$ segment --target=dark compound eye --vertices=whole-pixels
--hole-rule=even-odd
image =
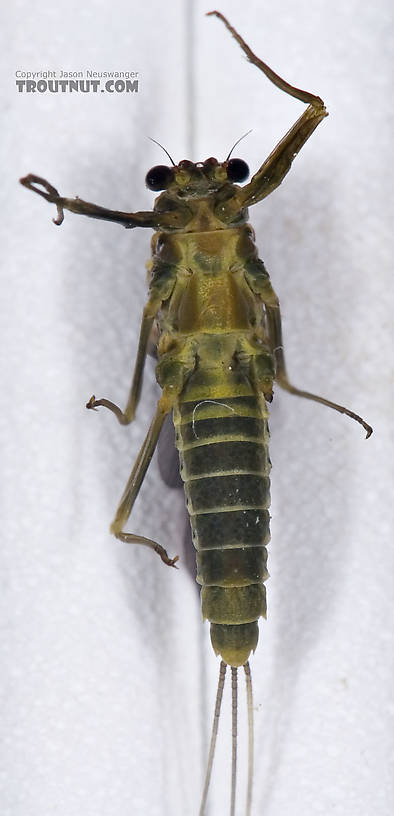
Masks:
[[[227,176],[230,181],[235,182],[241,182],[246,180],[249,175],[249,168],[245,161],[237,158],[233,158],[228,161],[227,166]]]
[[[166,189],[173,180],[174,176],[173,169],[163,165],[158,165],[149,170],[146,176],[145,183],[148,188],[154,191],[158,191]]]

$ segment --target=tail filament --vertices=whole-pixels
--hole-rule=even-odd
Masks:
[[[211,736],[206,773],[200,808],[199,816],[204,816],[212,773],[219,723],[227,665],[224,661],[221,661],[219,674],[217,691]],[[253,783],[254,749],[253,702],[251,673],[248,661],[244,665],[245,674],[248,720],[248,776],[247,781],[246,816],[251,816],[252,789]],[[235,816],[237,767],[237,751],[238,729],[237,725],[238,713],[238,680],[236,667],[231,667],[232,679],[232,759],[230,816]]]
[[[219,675],[216,700],[212,730],[207,767],[204,786],[200,808],[199,816],[204,816],[207,798],[211,777],[217,737],[220,714],[227,664],[221,661]]]

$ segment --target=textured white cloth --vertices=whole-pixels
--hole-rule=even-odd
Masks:
[[[124,211],[151,209],[154,197],[143,185],[148,168],[168,160],[145,136],[157,138],[177,160],[225,156],[241,133],[254,128],[233,154],[247,159],[253,173],[305,107],[278,91],[249,64],[218,20],[204,17],[206,3],[77,2],[32,4],[22,0],[1,10],[9,48],[2,48],[3,144],[1,242],[4,261],[1,305],[2,561],[2,697],[1,816],[191,816],[197,814],[218,669],[200,616],[198,594],[185,569],[169,570],[146,548],[122,545],[110,536],[107,529],[154,409],[157,393],[152,360],[148,361],[138,420],[124,430],[106,410],[88,413],[83,406],[92,393],[124,405],[131,377],[146,286],[144,264],[149,255],[150,230],[132,230],[66,213],[63,227],[53,227],[54,208],[16,183],[28,171],[44,176],[63,193]],[[392,4],[387,0],[372,3],[279,0],[275,3],[221,1],[219,6],[258,54],[291,83],[323,96],[330,114],[302,151],[281,188],[250,212],[260,250],[281,301],[289,372],[294,383],[348,405],[371,421],[376,433],[366,442],[358,425],[325,408],[276,391],[271,409],[272,523],[268,586],[268,621],[261,624],[259,647],[251,662],[255,694],[256,738],[254,813],[269,816],[387,816],[393,812],[393,659],[392,434],[393,330],[392,223],[393,219]],[[132,70],[140,73],[139,94],[17,93],[15,70]],[[128,528],[159,540],[171,554],[179,553],[185,525],[183,495],[162,484],[154,459]],[[209,813],[229,812],[229,702],[226,698]],[[242,701],[240,763],[245,764],[246,742]],[[238,814],[244,813],[244,779],[240,773]]]

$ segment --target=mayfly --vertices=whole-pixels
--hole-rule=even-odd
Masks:
[[[201,585],[202,615],[209,620],[212,647],[221,660],[213,726],[200,816],[205,813],[227,666],[232,674],[232,760],[230,814],[235,815],[237,746],[237,670],[243,666],[246,680],[249,732],[246,814],[251,814],[253,763],[253,706],[249,655],[257,647],[259,618],[266,615],[267,544],[269,540],[269,472],[267,405],[273,398],[273,381],[291,393],[326,405],[360,422],[369,438],[373,430],[360,416],[341,405],[293,386],[288,378],[285,365],[279,304],[263,262],[259,259],[247,209],[267,196],[282,182],[298,152],[328,113],[321,98],[287,83],[252,52],[248,45],[219,11],[209,12],[222,21],[253,65],[263,72],[279,89],[308,105],[305,111],[278,144],[247,184],[249,169],[241,158],[230,158],[235,146],[223,162],[211,157],[197,164],[185,159],[170,166],[155,166],[146,174],[146,187],[159,194],[152,211],[130,213],[111,210],[82,200],[62,197],[48,181],[30,173],[21,183],[57,206],[56,225],[62,224],[65,209],[94,218],[116,222],[127,228],[146,227],[153,229],[149,296],[143,312],[136,365],[125,411],[107,399],[90,398],[86,408],[107,407],[124,426],[133,420],[140,396],[144,364],[152,337],[158,336],[156,378],[163,391],[110,529],[119,540],[152,548],[168,566],[175,567],[178,557],[170,557],[160,543],[124,530],[153,454],[165,419],[172,411],[181,471],[197,557],[197,581]]]

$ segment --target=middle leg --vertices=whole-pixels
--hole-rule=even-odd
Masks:
[[[111,401],[105,398],[97,399],[93,395],[86,405],[86,408],[95,410],[101,406],[105,407],[114,413],[120,424],[125,425],[129,424],[134,418],[141,391],[144,366],[147,353],[148,343],[155,317],[159,307],[148,302],[144,310],[141,324],[137,357],[132,382],[126,407],[124,411]]]
[[[288,378],[285,361],[282,334],[281,317],[279,305],[271,306],[266,304],[265,308],[267,316],[268,332],[271,346],[274,357],[276,370],[275,379],[282,388],[295,395],[320,403],[348,416],[358,422],[366,431],[366,438],[370,437],[373,431],[372,427],[360,416],[349,409],[341,405],[322,397],[300,389],[292,385]]]

